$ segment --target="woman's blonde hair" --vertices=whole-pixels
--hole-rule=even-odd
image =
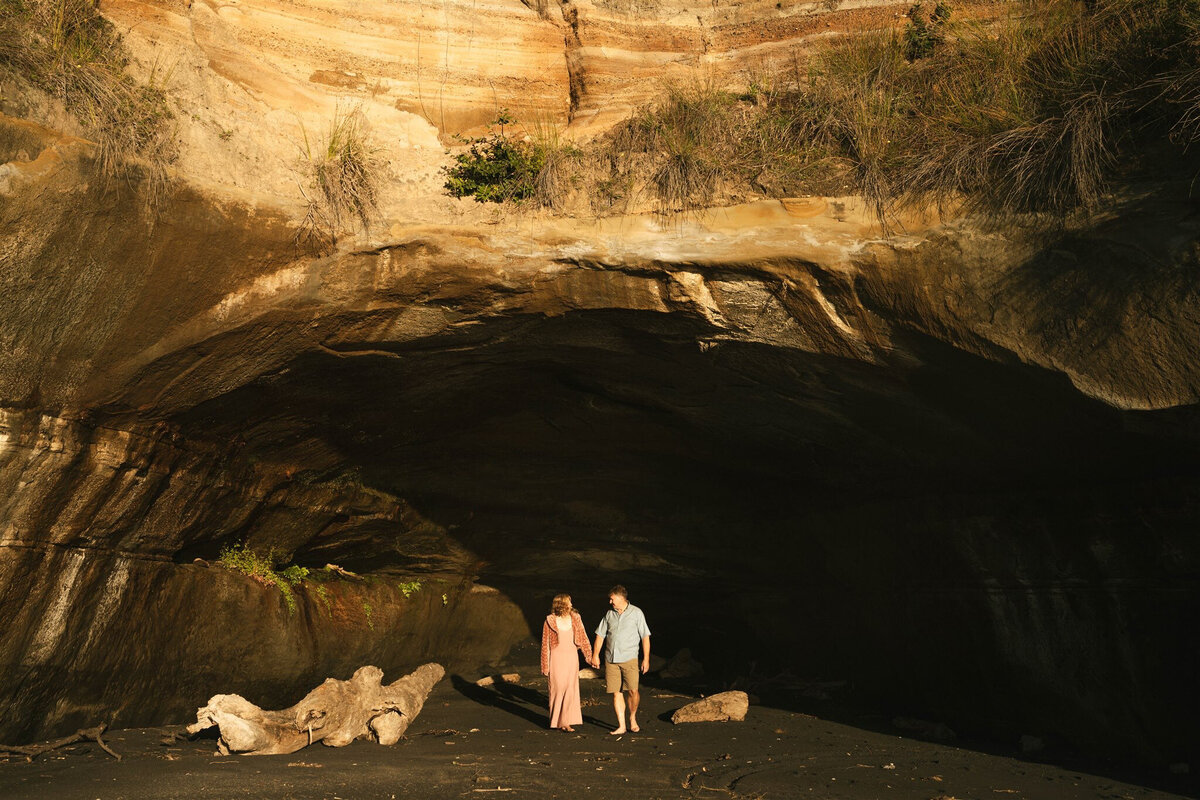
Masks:
[[[571,601],[571,596],[568,594],[557,594],[554,598],[552,604],[552,611],[557,616],[563,616],[570,612],[572,608]]]

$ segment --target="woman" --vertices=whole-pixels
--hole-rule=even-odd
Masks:
[[[554,597],[551,612],[547,617],[543,626],[541,650],[541,672],[549,677],[549,705],[550,727],[569,732],[574,732],[573,725],[582,724],[579,682],[579,663],[577,651],[583,651],[585,660],[590,662],[592,653],[587,633],[578,612],[572,608],[570,595],[559,594]]]

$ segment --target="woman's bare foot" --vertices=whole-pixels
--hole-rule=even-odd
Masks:
[[[566,732],[574,732],[574,728],[570,726],[564,726],[560,729]]]

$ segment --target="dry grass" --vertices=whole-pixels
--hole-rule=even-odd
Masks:
[[[324,136],[318,143],[311,142],[305,131],[302,151],[307,187],[301,187],[309,205],[307,218],[301,228],[301,237],[320,248],[335,244],[341,231],[356,225],[369,231],[372,216],[377,207],[379,174],[381,162],[376,152],[368,143],[366,120],[360,109],[354,108],[346,111],[337,109]]]
[[[609,177],[600,184],[603,191],[619,185],[625,187],[624,200],[631,200],[639,188],[652,192],[660,213],[667,214],[693,212],[705,206],[727,174],[736,168],[737,156],[734,139],[730,135],[738,124],[738,114],[733,96],[718,90],[708,81],[699,81],[691,85],[670,84],[658,103],[643,109],[611,134],[601,147],[601,158],[609,167]]]
[[[62,102],[99,145],[96,167],[102,184],[109,189],[138,184],[151,211],[160,208],[168,191],[168,168],[178,154],[175,132],[164,89],[170,75],[157,70],[148,82],[138,82],[127,73],[128,59],[118,33],[99,14],[92,0],[0,0],[0,65]]]
[[[661,213],[687,212],[743,191],[772,195],[856,193],[862,195],[886,229],[899,207],[954,206],[999,217],[1030,213],[1060,218],[1103,205],[1113,197],[1113,188],[1139,170],[1174,177],[1187,146],[1200,138],[1200,0],[1051,0],[1014,4],[1006,17],[986,23],[962,22],[942,18],[935,42],[915,59],[906,31],[874,31],[841,38],[815,52],[803,68],[795,63],[750,71],[747,92],[735,96],[699,79],[693,86],[667,86],[660,101],[638,112],[592,151],[607,177],[596,182],[595,210],[622,211],[640,191],[652,196]]]
[[[903,52],[903,40],[893,31],[868,33],[833,44],[815,60],[805,80],[797,88],[798,96],[789,107],[797,128],[822,145],[831,155],[842,158],[848,169],[847,177],[880,219],[885,221],[898,178],[896,164],[903,124],[913,116],[915,97],[901,85],[901,77],[908,68]]]
[[[1113,49],[1129,44],[1128,33],[1109,42],[1112,33],[1065,3],[1050,3],[1035,19],[1024,15],[1004,19],[998,27],[962,29],[952,51],[914,71],[910,80],[920,89],[923,123],[915,131],[929,144],[931,152],[923,158],[910,158],[903,171],[908,202],[930,199],[943,204],[948,198],[966,196],[974,206],[995,211],[1064,213],[1099,206],[1107,192],[1116,155],[1115,129],[1127,110],[1127,101],[1120,89],[1120,67],[1104,63]]]
[[[539,207],[555,210],[564,210],[577,183],[576,177],[580,169],[579,158],[581,154],[578,149],[562,139],[560,126],[556,120],[548,116],[535,116],[524,125],[529,146],[535,155],[534,162],[539,165],[533,180],[533,198]]]

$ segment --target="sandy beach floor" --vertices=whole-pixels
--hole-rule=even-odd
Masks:
[[[546,685],[535,667],[525,667],[520,684],[483,688],[462,677],[450,676],[437,686],[405,739],[392,748],[361,740],[341,749],[315,745],[288,756],[219,756],[212,738],[163,743],[181,727],[110,730],[105,741],[124,758],[118,763],[92,743],[56,750],[27,764],[23,758],[0,759],[0,798],[58,798],[96,800],[154,798],[476,798],[483,800],[582,798],[642,800],[674,798],[784,798],[934,800],[956,799],[1145,800],[1199,796],[1188,777],[1165,774],[1141,779],[1094,764],[1086,768],[1024,760],[1012,755],[919,740],[803,713],[755,704],[744,722],[672,725],[669,714],[697,696],[672,689],[644,686],[640,733],[611,736],[613,712],[600,680],[582,682],[585,722],[572,734],[546,729]]]

